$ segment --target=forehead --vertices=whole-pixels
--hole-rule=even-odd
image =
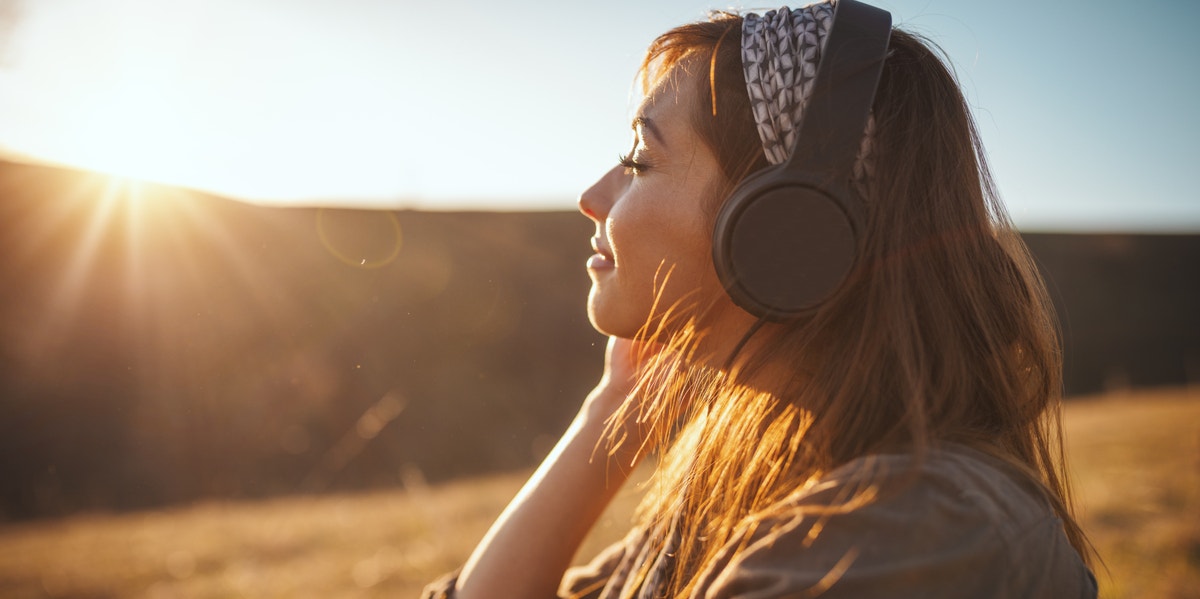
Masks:
[[[697,79],[702,66],[698,57],[693,56],[683,58],[665,72],[654,78],[639,107],[638,114],[658,120],[669,118],[670,120],[685,123],[696,108],[698,91]]]

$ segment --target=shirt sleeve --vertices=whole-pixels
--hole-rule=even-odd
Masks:
[[[628,549],[627,543],[623,541],[610,546],[599,554],[587,565],[568,569],[559,588],[560,597],[575,599],[595,599],[599,597],[616,570],[624,560]]]
[[[456,570],[440,577],[426,586],[421,595],[421,599],[452,599],[454,596],[454,589],[460,571]]]
[[[743,525],[702,573],[695,596],[707,599],[758,599],[819,596],[823,599],[875,597],[972,597],[1095,598],[1097,593],[1094,577],[1067,540],[1060,520],[1037,498],[1007,486],[998,498],[989,488],[985,493],[960,471],[944,477],[935,468],[899,491],[842,513],[831,513],[826,506],[847,495],[839,483],[826,484],[768,517],[753,519]]]

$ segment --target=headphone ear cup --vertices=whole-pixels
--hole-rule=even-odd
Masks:
[[[830,191],[802,183],[780,181],[778,177],[767,177],[746,188],[739,187],[721,209],[714,232],[714,262],[719,277],[734,302],[755,316],[775,320],[797,317],[813,310],[837,290],[854,266],[857,248],[854,224],[838,199]]]

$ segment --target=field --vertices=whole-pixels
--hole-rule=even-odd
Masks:
[[[0,597],[95,599],[122,597],[168,598],[281,597],[414,597],[428,580],[459,565],[494,517],[520,485],[526,473],[494,476],[436,486],[426,485],[418,472],[407,472],[402,490],[357,495],[289,498],[254,503],[210,503],[153,512],[114,515],[96,514],[0,527]],[[1200,391],[1193,389],[1116,393],[1072,402],[1066,409],[1067,444],[1084,524],[1104,561],[1097,569],[1103,598],[1200,598]],[[580,553],[583,558],[624,533],[637,492],[625,490]]]

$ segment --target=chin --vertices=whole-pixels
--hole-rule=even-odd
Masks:
[[[634,317],[629,310],[621,310],[624,306],[608,301],[594,287],[588,298],[588,315],[590,323],[594,329],[605,335],[633,339],[644,324],[644,316],[639,319]]]
[[[589,320],[593,328],[600,333],[607,336],[612,336],[624,338],[633,339],[641,326],[634,327],[626,326],[617,319],[607,318],[602,314],[594,310],[589,308]]]

